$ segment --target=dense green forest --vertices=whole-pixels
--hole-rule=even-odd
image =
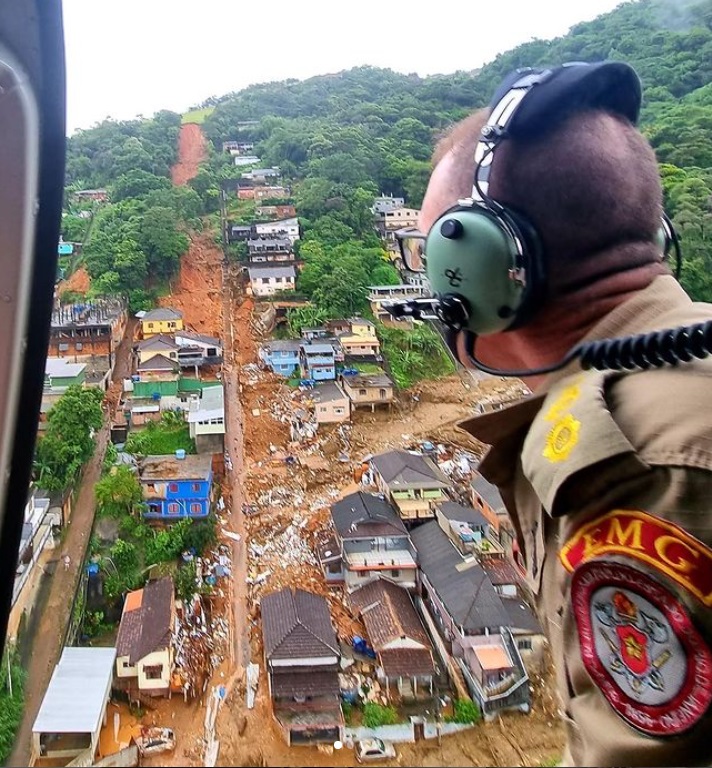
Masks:
[[[241,171],[221,149],[223,140],[252,141],[263,166],[278,165],[290,183],[304,233],[301,255],[307,264],[297,289],[327,303],[332,311],[358,309],[364,283],[388,280],[377,255],[380,245],[372,230],[369,205],[378,192],[403,196],[413,208],[420,205],[429,173],[429,159],[435,138],[447,125],[486,103],[501,77],[515,67],[548,65],[573,60],[622,59],[634,65],[645,84],[641,126],[658,154],[668,210],[681,237],[685,259],[682,281],[695,299],[712,298],[712,0],[642,0],[622,4],[612,12],[573,27],[567,35],[549,41],[534,40],[502,54],[476,72],[461,72],[424,78],[368,67],[318,77],[257,85],[211,101],[213,108],[202,126],[211,143],[209,159],[187,189],[171,190],[168,171],[175,155],[180,116],[162,111],[149,121],[106,122],[70,137],[67,164],[67,188],[108,187],[112,201],[93,220],[86,248],[86,263],[98,290],[128,292],[134,306],[150,300],[155,281],[171,273],[186,242],[183,232],[203,215],[217,213],[223,180],[239,177]],[[78,224],[75,217],[66,216],[67,227]]]

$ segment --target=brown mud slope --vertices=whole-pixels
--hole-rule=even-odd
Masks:
[[[180,271],[178,277],[171,280],[169,295],[160,298],[160,305],[182,311],[187,326],[196,332],[220,338],[223,330],[222,311],[222,252],[219,246],[215,244],[212,234],[205,233],[191,233],[189,250],[181,259]]]
[[[89,291],[91,284],[91,280],[88,273],[84,267],[80,267],[66,280],[61,282],[57,292],[61,296],[68,292],[85,294]]]
[[[181,127],[178,143],[179,160],[172,169],[171,174],[173,183],[178,186],[186,184],[197,175],[199,165],[207,157],[206,140],[199,125],[195,124],[186,124]]]

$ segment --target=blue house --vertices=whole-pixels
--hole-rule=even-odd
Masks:
[[[207,517],[210,511],[212,475],[212,454],[184,455],[180,458],[180,451],[175,455],[157,455],[147,456],[141,463],[139,469],[139,477],[146,506],[144,513],[145,519],[156,519],[169,522],[188,517],[198,519]]]
[[[336,376],[335,359],[335,352],[332,344],[306,341],[301,344],[299,352],[300,364],[303,378],[311,379],[317,381],[334,380]]]
[[[299,340],[274,340],[260,346],[259,355],[260,359],[276,374],[287,377],[291,377],[295,370],[300,368],[300,356],[299,352],[301,343]]]

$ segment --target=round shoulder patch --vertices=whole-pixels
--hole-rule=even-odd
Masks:
[[[628,566],[594,561],[580,566],[573,572],[571,590],[573,610],[577,625],[583,662],[588,672],[609,703],[624,720],[643,733],[658,737],[679,735],[689,730],[702,718],[712,701],[712,652],[693,624],[686,609],[674,595],[649,576]]]

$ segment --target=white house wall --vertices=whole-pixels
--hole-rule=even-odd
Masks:
[[[138,663],[138,681],[139,689],[147,691],[167,688],[170,684],[171,666],[171,655],[168,649],[160,651],[155,651],[142,658]],[[163,672],[161,678],[157,679],[148,679],[145,674],[145,667],[162,665]]]

